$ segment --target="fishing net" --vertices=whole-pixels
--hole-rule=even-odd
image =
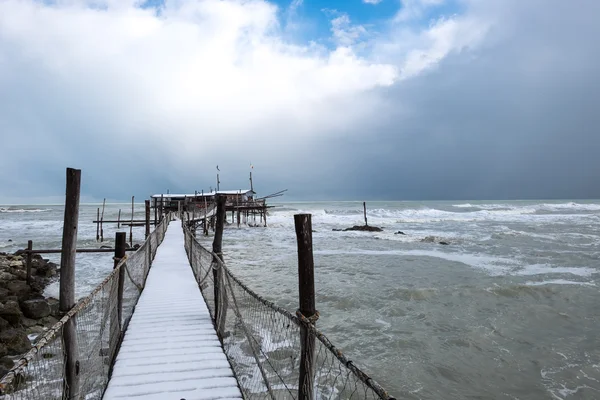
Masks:
[[[169,218],[165,218],[150,235],[141,247],[121,260],[115,268],[89,295],[82,299],[37,341],[30,351],[17,360],[14,367],[0,380],[0,400],[25,399],[62,399],[65,389],[65,344],[63,338],[63,328],[68,324],[74,324],[78,354],[77,363],[79,387],[74,397],[91,400],[101,398],[108,382],[111,367],[117,352],[121,337],[131,317],[142,290],[158,245],[162,242],[168,225]],[[119,280],[122,276],[123,290],[121,319],[119,322],[118,302]]]
[[[192,230],[186,230],[185,245],[189,260],[222,342],[223,347],[245,397],[251,399],[297,399],[299,390],[302,336],[306,338],[306,354],[312,355],[312,362],[306,362],[310,378],[304,392],[312,391],[314,399],[392,399],[385,390],[347,358],[314,326],[314,322],[279,307],[258,295],[232,274],[216,254],[205,248],[196,240]]]

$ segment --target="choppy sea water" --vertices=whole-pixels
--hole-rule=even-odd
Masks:
[[[600,201],[564,201],[472,202],[368,202],[368,224],[385,228],[383,233],[332,232],[336,229],[363,223],[361,202],[283,203],[270,211],[267,228],[227,226],[223,244],[227,265],[257,292],[291,310],[297,309],[297,262],[293,215],[302,212],[312,213],[317,307],[322,315],[317,324],[344,353],[399,399],[600,399]],[[28,238],[45,247],[60,247],[62,208],[49,206],[0,207],[0,252],[24,247]],[[113,268],[109,255],[78,255],[78,293],[85,294]],[[94,224],[97,205],[82,206],[79,236],[81,246],[96,247]],[[104,218],[116,218],[117,209],[128,205],[110,205]],[[112,242],[116,226],[105,226],[105,236]],[[134,228],[134,239],[143,240],[143,228]],[[136,218],[143,218],[143,206],[136,206]],[[401,229],[406,235],[394,234]]]

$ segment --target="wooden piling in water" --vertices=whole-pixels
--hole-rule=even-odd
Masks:
[[[81,170],[66,168],[66,191],[61,258],[59,308],[61,314],[67,313],[75,304],[75,268],[77,233],[79,213],[80,187]],[[79,399],[79,359],[76,331],[76,317],[72,316],[64,325],[62,331],[62,338],[64,345],[64,366],[63,399]]]
[[[221,195],[216,195],[215,201],[217,206],[216,219],[215,233],[213,241],[213,258],[218,257],[219,260],[213,259],[213,263],[218,263],[218,261],[223,261],[222,250],[222,240],[225,218],[226,215],[225,208],[226,197]],[[224,321],[224,314],[226,310],[222,303],[223,279],[223,272],[222,268],[213,268],[214,289],[215,315],[217,334],[222,341],[223,334],[221,321]]]
[[[134,212],[134,196],[132,196],[131,214],[130,233],[129,237],[130,245],[131,246],[133,246],[132,240],[133,242],[132,233],[133,228]]]
[[[366,202],[363,202],[364,215],[365,225],[366,226],[368,226],[366,211]]]
[[[150,234],[150,200],[145,200],[145,216],[146,220],[145,229],[145,238],[147,239]]]
[[[26,279],[28,284],[31,284],[31,279],[32,259],[33,242],[32,240],[28,240],[28,245],[27,250],[28,250],[26,258]]]
[[[297,241],[298,255],[299,297],[299,310],[301,314],[310,320],[317,313],[315,303],[314,272],[314,266],[312,242],[312,223],[310,214],[296,214],[294,218]],[[299,376],[298,399],[311,400],[314,398],[313,388],[315,337],[303,323],[300,327],[301,345],[301,354],[299,370]]]
[[[120,229],[120,225],[121,213],[121,209],[119,209],[118,214],[117,225],[118,223],[117,229]]]
[[[106,199],[104,198],[103,200],[102,211],[100,219],[100,241],[103,242],[103,220],[105,208]]]
[[[100,239],[100,209],[98,206],[97,211],[97,216],[96,225],[97,223],[96,240],[99,241]]]
[[[119,337],[115,338],[116,342],[113,343],[118,343],[122,329],[122,319],[123,297],[125,274],[125,268],[122,267],[119,271],[118,278],[117,305],[118,333]],[[114,265],[115,269],[125,255],[127,238],[125,232],[117,232],[115,236]]]

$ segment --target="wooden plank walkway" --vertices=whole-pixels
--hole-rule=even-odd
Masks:
[[[215,332],[207,307],[196,283],[184,249],[184,236],[178,221],[174,221],[169,227],[163,242],[158,249],[144,289],[127,330],[115,364],[113,374],[103,398],[105,400],[129,398],[155,400],[241,399],[242,397],[235,378]]]

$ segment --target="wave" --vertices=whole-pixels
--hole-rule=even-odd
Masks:
[[[22,208],[4,207],[0,207],[0,213],[32,213],[41,212],[52,211],[49,209],[27,208]]]

